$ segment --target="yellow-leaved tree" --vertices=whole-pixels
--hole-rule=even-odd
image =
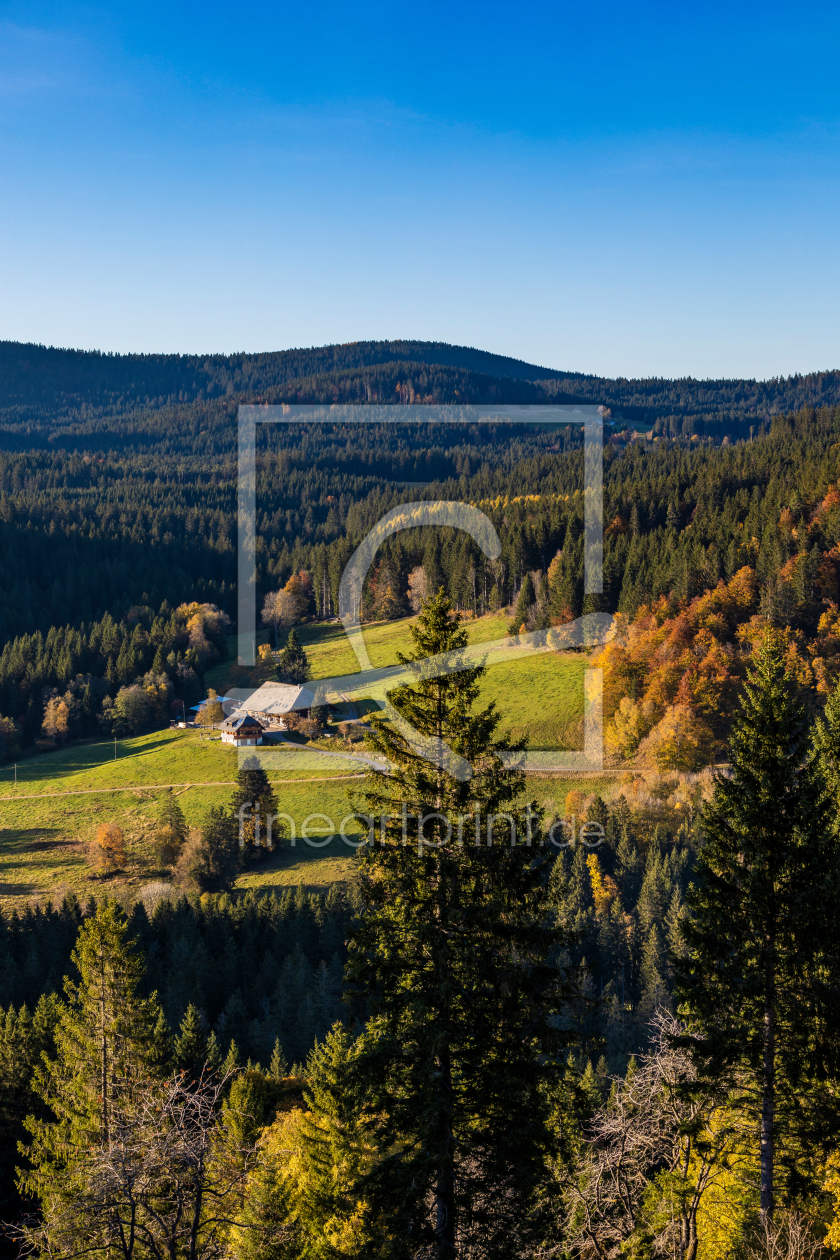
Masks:
[[[358,1111],[347,1070],[354,1057],[354,1039],[346,1029],[338,1024],[314,1050],[307,1065],[307,1110],[280,1111],[275,1121],[264,1130],[260,1142],[260,1158],[248,1181],[243,1209],[229,1241],[238,1260],[279,1260],[288,1256],[305,1256],[309,1260],[334,1260],[338,1257],[378,1257],[384,1255],[381,1216],[374,1234],[369,1205],[359,1184],[379,1158],[365,1138],[364,1117]]]
[[[636,751],[640,742],[649,731],[655,720],[654,706],[649,703],[640,703],[628,697],[623,697],[613,718],[605,733],[605,742],[608,752],[622,758],[630,758]]]
[[[639,745],[639,757],[652,759],[660,773],[671,771],[693,771],[710,761],[714,747],[714,738],[710,727],[695,709],[688,705],[672,705],[667,708],[663,717]]]
[[[209,688],[206,701],[199,710],[197,717],[198,724],[207,727],[213,727],[224,720],[224,711],[217,693],[213,688]]]
[[[104,823],[99,825],[95,838],[90,847],[90,855],[92,863],[104,874],[108,874],[125,866],[127,857],[124,833],[116,823]]]

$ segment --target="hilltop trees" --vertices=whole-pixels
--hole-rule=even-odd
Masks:
[[[398,725],[376,722],[369,746],[396,767],[391,774],[370,771],[360,805],[371,821],[373,843],[361,853],[363,911],[351,937],[349,973],[356,1000],[372,1003],[371,1016],[353,1058],[352,1073],[366,1117],[365,1135],[383,1155],[365,1182],[367,1196],[380,1227],[441,1259],[456,1256],[476,1237],[493,1256],[521,1255],[531,1230],[541,1163],[550,1147],[549,1092],[560,1035],[554,1019],[563,996],[561,977],[549,957],[565,938],[546,912],[545,851],[538,848],[540,815],[516,804],[523,785],[522,773],[503,762],[512,746],[495,735],[498,719],[492,707],[476,709],[481,668],[467,668],[435,678],[424,677],[423,659],[464,649],[468,637],[442,591],[426,605],[413,631],[412,682],[390,696],[402,716],[423,738],[419,749]],[[470,765],[472,772],[457,779],[447,767],[444,745]],[[512,1114],[528,1121],[511,1125]]]
[[[730,1106],[745,1116],[758,1134],[760,1157],[760,1207],[766,1220],[773,1216],[780,1179],[788,1196],[801,1187],[809,1175],[801,1160],[802,1151],[837,1131],[836,1110],[826,1083],[840,1074],[840,1002],[837,995],[840,978],[840,863],[835,804],[829,792],[821,757],[810,755],[803,709],[792,698],[780,654],[770,636],[757,649],[735,721],[730,747],[731,777],[719,777],[703,822],[705,838],[681,927],[688,955],[674,960],[678,998],[703,1031],[691,1043],[701,1074],[722,1076],[731,1082]]]

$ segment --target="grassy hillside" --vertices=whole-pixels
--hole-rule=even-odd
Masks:
[[[566,750],[582,747],[583,677],[587,662],[578,654],[523,655],[523,659],[492,664],[492,657],[481,691],[482,703],[495,702],[503,727],[516,737],[525,736],[532,749]],[[301,625],[295,629],[310,661],[312,680],[316,680],[358,673],[360,667],[342,626],[336,622]],[[414,618],[372,625],[364,628],[364,638],[373,667],[380,668],[397,664],[399,653],[407,654],[411,647],[410,627]],[[230,686],[258,685],[272,675],[272,667],[263,665],[248,673],[227,662],[208,673],[207,682],[223,694]],[[501,616],[489,616],[465,622],[471,644],[489,644],[506,639],[507,619]],[[357,706],[361,714],[377,707],[363,702]],[[263,631],[259,641],[268,642],[268,635]]]
[[[0,775],[0,903],[34,894],[60,898],[68,889],[85,896],[103,885],[88,878],[85,848],[102,822],[115,822],[124,829],[129,849],[129,871],[111,881],[114,887],[138,887],[157,877],[150,853],[150,835],[170,784],[190,825],[197,825],[210,805],[221,805],[230,799],[237,766],[236,751],[201,738],[197,732],[157,732],[118,744],[118,760],[113,760],[113,743],[85,745],[30,760],[19,765],[17,788],[13,782],[13,766],[4,766]],[[306,766],[297,766],[292,752],[273,755],[269,771],[282,810],[301,820],[316,812],[326,813],[338,823],[350,809],[346,794],[355,765],[322,758],[320,764],[308,754]],[[304,845],[272,859],[269,882],[320,884],[348,876],[352,850],[343,844],[324,852]],[[308,861],[328,862],[328,877],[309,878],[303,869]],[[257,872],[243,878],[246,884],[260,883]]]
[[[197,825],[210,805],[222,805],[230,798],[237,767],[237,752],[194,731],[165,731],[123,741],[113,742],[82,744],[20,762],[15,786],[12,765],[0,768],[0,906],[9,907],[31,897],[59,899],[70,890],[83,897],[105,888],[138,892],[144,884],[159,878],[150,855],[150,837],[165,794],[174,791],[190,825]],[[312,889],[352,877],[354,848],[337,837],[323,843],[352,809],[348,794],[363,766],[353,754],[344,755],[337,742],[333,753],[311,749],[277,748],[263,754],[281,809],[295,819],[298,832],[308,815],[326,815],[308,826],[313,845],[297,840],[239,878],[242,888],[261,888],[302,882]],[[538,656],[494,666],[484,680],[483,699],[497,701],[504,728],[529,735],[531,747],[577,747],[580,743],[584,659],[577,656]],[[315,678],[351,672],[357,663],[340,625],[318,624],[300,627]],[[114,821],[124,829],[129,849],[129,868],[106,883],[90,877],[85,850],[100,823]],[[364,634],[375,666],[396,664],[397,653],[410,647],[409,620],[367,627]],[[565,794],[581,780],[565,775],[557,781],[537,779],[531,789],[550,811],[561,810]],[[467,623],[472,643],[488,643],[503,636],[505,622],[497,616]],[[219,667],[211,681],[222,690],[232,667]],[[588,778],[585,790],[593,791],[601,780]],[[350,824],[346,831],[352,841],[360,824]]]

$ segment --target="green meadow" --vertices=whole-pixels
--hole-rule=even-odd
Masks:
[[[162,879],[151,858],[151,838],[164,796],[174,791],[190,825],[197,826],[209,807],[229,801],[237,768],[237,751],[194,730],[169,730],[119,741],[77,744],[19,762],[15,787],[13,766],[0,766],[0,907],[9,907],[32,897],[60,899],[69,890],[83,897],[107,888],[139,891],[145,883]],[[349,796],[364,769],[358,745],[348,750],[335,738],[330,752],[308,747],[277,747],[260,752],[282,811],[293,819],[298,834],[294,846],[287,842],[239,878],[239,886],[252,889],[302,883],[313,889],[353,877],[354,848],[333,834],[353,808]],[[502,728],[528,739],[530,748],[575,749],[582,743],[584,657],[574,654],[523,655],[522,660],[507,659],[489,668],[482,685],[482,701],[497,703]],[[305,624],[298,629],[316,679],[352,673],[359,667],[340,624]],[[127,870],[105,882],[90,874],[86,849],[101,823],[117,822],[126,835],[129,858]],[[374,667],[396,664],[398,652],[409,652],[411,619],[365,627],[365,640]],[[562,813],[566,792],[578,785],[588,792],[603,786],[600,779],[565,775],[529,780],[529,791],[554,814]],[[472,644],[504,640],[506,624],[502,617],[489,617],[466,623]],[[242,685],[244,672],[228,661],[208,675],[208,683],[222,693],[230,685]],[[310,845],[300,838],[301,825],[312,815],[324,816],[309,823]],[[356,703],[360,714],[377,705],[362,700]],[[349,840],[357,836],[358,824],[346,827]]]
[[[496,703],[502,729],[526,738],[531,749],[572,750],[583,746],[583,680],[587,661],[578,653],[553,653],[531,654],[522,651],[522,659],[491,663],[482,684],[481,700]],[[313,681],[361,672],[359,663],[340,623],[303,624],[295,629],[309,659]],[[398,654],[408,654],[411,649],[410,628],[415,618],[406,618],[396,622],[380,623],[364,627],[364,640],[374,669],[398,664]],[[464,622],[471,645],[482,645],[506,640],[508,619],[497,615]],[[232,686],[242,686],[244,672],[229,662],[208,674],[208,685],[222,693]],[[258,684],[270,676],[271,668],[264,665],[254,671],[253,681]],[[356,707],[360,715],[377,709],[377,705],[362,698]],[[259,636],[260,643],[269,641],[266,631]]]
[[[151,837],[163,800],[170,789],[176,795],[189,825],[197,825],[211,805],[224,805],[231,797],[237,766],[237,751],[190,731],[165,731],[118,742],[116,761],[113,742],[79,745],[19,762],[16,788],[11,765],[0,767],[0,905],[32,896],[62,897],[68,890],[86,896],[105,885],[90,876],[85,849],[101,823],[117,822],[127,838],[129,868],[124,876],[114,877],[108,885],[138,887],[158,878],[151,856]],[[300,824],[309,814],[324,813],[338,825],[351,808],[346,793],[360,767],[354,762],[302,753],[271,751],[266,767],[281,808]],[[269,859],[266,865],[268,882],[317,885],[350,876],[353,850],[342,843],[342,865],[331,848],[328,853],[308,846]],[[316,877],[302,871],[307,861],[323,865]],[[243,883],[251,886],[263,867],[243,876]]]

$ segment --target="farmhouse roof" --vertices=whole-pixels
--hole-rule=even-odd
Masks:
[[[267,682],[247,697],[238,701],[238,711],[242,713],[278,716],[297,710],[311,708],[315,703],[315,697],[312,691],[303,686],[274,682]]]
[[[219,729],[225,731],[236,731],[245,728],[259,728],[261,732],[264,729],[261,723],[254,717],[245,713],[238,712],[226,719],[220,724]]]

